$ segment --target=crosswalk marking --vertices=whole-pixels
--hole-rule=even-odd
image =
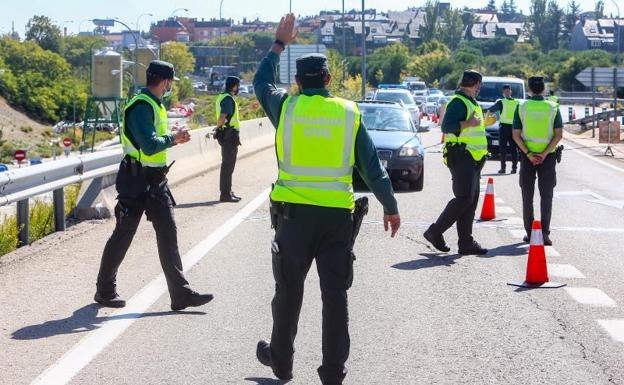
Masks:
[[[605,293],[601,290],[596,288],[580,287],[565,287],[566,292],[575,300],[581,304],[599,307],[616,307],[616,302],[612,299]]]
[[[624,319],[607,319],[605,320],[597,320],[598,324],[599,324],[608,332],[612,339],[618,342],[624,342]]]
[[[548,263],[547,266],[549,275],[564,278],[586,278],[577,268],[572,265],[568,264],[552,264]]]

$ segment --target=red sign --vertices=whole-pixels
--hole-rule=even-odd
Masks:
[[[26,159],[26,151],[24,150],[16,150],[14,154],[14,158],[19,162],[21,162]]]
[[[67,137],[63,139],[63,145],[66,147],[70,147],[72,144],[72,139],[68,137]]]

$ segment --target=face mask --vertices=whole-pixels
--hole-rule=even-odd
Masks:
[[[163,96],[163,98],[169,98],[172,94],[172,83],[171,86],[166,90],[165,91],[165,92]]]

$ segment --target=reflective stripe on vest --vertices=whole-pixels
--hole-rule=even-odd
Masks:
[[[139,93],[133,97],[125,107],[124,116],[124,122],[122,126],[121,140],[124,154],[128,155],[133,158],[139,161],[142,165],[150,167],[163,167],[167,165],[167,152],[166,150],[150,155],[145,154],[142,150],[136,148],[125,134],[125,124],[126,118],[125,114],[137,101],[143,101],[149,104],[153,108],[154,121],[154,125],[156,132],[156,136],[160,137],[165,136],[170,134],[168,123],[167,111],[164,105],[158,103],[151,97],[144,93]]]
[[[228,97],[232,98],[234,105],[234,112],[230,119],[229,126],[237,130],[240,130],[240,126],[239,109],[238,104],[231,94],[227,93],[222,93],[217,96],[215,109],[217,122],[221,115],[221,103],[224,99]]]
[[[279,173],[278,179],[271,194],[271,198],[276,201],[350,209],[354,209],[354,199],[352,183],[352,176],[355,159],[354,152],[355,140],[360,121],[360,114],[356,104],[340,98],[330,97],[301,95],[287,98],[284,103],[276,135],[276,150],[278,159]]]
[[[500,122],[506,124],[513,124],[513,122],[515,111],[519,103],[516,99],[512,99],[502,98],[501,101],[503,106],[500,117]]]
[[[488,153],[487,139],[485,131],[485,126],[483,112],[479,105],[475,105],[468,99],[462,95],[456,94],[449,100],[449,104],[454,99],[459,99],[465,104],[467,111],[466,120],[469,120],[473,113],[481,120],[481,124],[478,126],[462,129],[459,137],[453,134],[445,134],[445,143],[460,143],[465,144],[467,149],[475,160],[479,161],[485,157]]]
[[[554,122],[556,115],[557,105],[553,102],[545,100],[527,100],[520,105],[519,109],[519,113],[522,124],[522,137],[529,151],[535,153],[541,153],[547,148],[554,135]]]

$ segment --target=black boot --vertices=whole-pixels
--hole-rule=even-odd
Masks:
[[[109,294],[102,293],[97,290],[94,297],[94,301],[105,307],[118,308],[122,308],[126,306],[126,301],[121,298],[115,291]]]
[[[488,250],[482,247],[479,243],[474,240],[472,240],[472,242],[465,244],[461,244],[460,243],[458,252],[462,255],[484,255],[488,253]]]
[[[257,360],[262,364],[271,368],[275,376],[279,379],[283,381],[290,381],[293,377],[292,368],[286,370],[275,367],[272,360],[270,348],[270,344],[266,341],[260,340],[257,345],[256,354]]]
[[[188,307],[196,307],[201,306],[208,303],[214,298],[212,294],[200,294],[193,291],[185,296],[179,299],[177,299],[171,303],[171,310],[176,311],[182,310]]]
[[[221,202],[227,202],[236,203],[242,200],[241,199],[241,198],[236,196],[232,193],[231,192],[228,194],[221,194],[220,199]]]
[[[450,252],[450,247],[446,243],[442,234],[437,232],[433,223],[424,233],[424,238],[428,241],[438,250],[444,252]]]

